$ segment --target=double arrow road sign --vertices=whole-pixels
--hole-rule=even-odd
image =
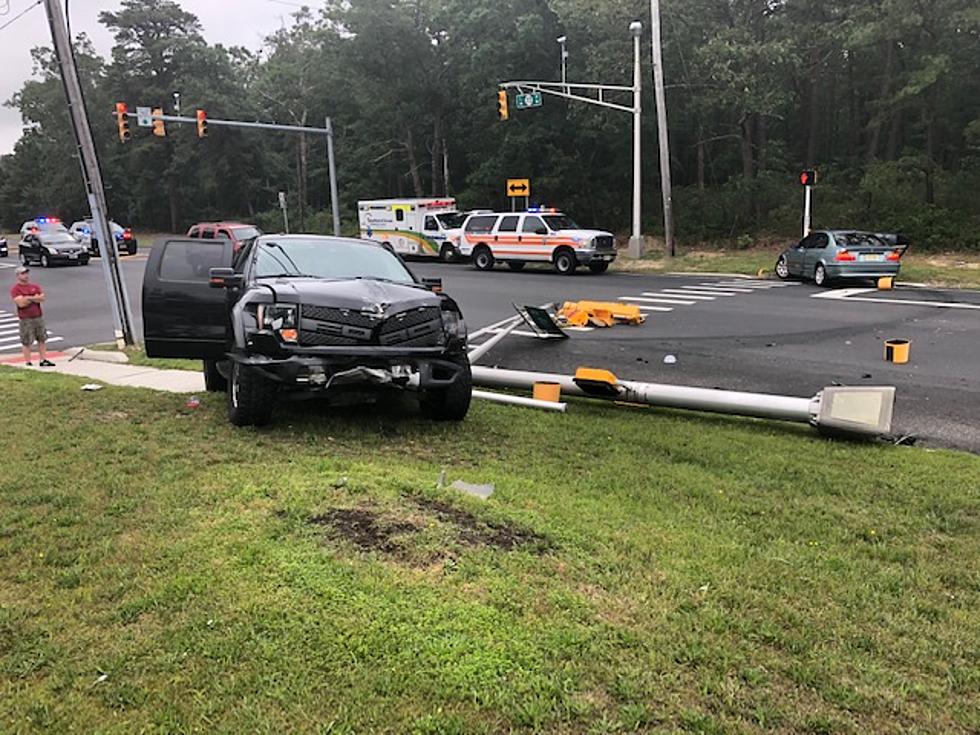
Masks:
[[[530,179],[508,179],[507,181],[506,192],[509,197],[530,197]]]

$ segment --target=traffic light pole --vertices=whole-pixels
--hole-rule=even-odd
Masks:
[[[513,81],[499,84],[500,89],[516,89],[520,94],[526,89],[531,91],[627,112],[633,114],[633,193],[631,234],[628,253],[630,257],[640,257],[643,253],[643,244],[641,232],[641,95],[640,35],[643,25],[638,21],[634,21],[629,28],[634,41],[634,77],[632,86],[618,85],[588,84],[569,83],[564,79],[560,82],[530,81]],[[626,105],[607,101],[604,96],[609,93],[633,93],[633,105]]]
[[[132,315],[114,237],[111,231],[107,212],[105,193],[96,150],[92,136],[73,53],[60,0],[44,0],[56,58],[58,63],[64,88],[84,182],[93,222],[94,232],[97,236],[105,279],[113,315],[115,340],[126,345],[135,345]]]
[[[327,136],[327,150],[334,235],[339,236],[341,231],[336,170],[334,154],[334,134],[331,119],[326,117],[324,129],[315,127],[241,121],[206,117],[207,125],[289,132],[302,132],[310,134]],[[152,114],[151,121],[157,121],[198,124],[198,118],[178,115]],[[128,117],[138,118],[137,113],[127,112]]]
[[[807,237],[810,233],[811,219],[811,199],[812,187],[809,185],[805,185],[803,225],[803,238]]]

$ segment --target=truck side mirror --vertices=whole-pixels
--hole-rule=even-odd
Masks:
[[[233,268],[221,267],[209,268],[209,285],[213,288],[239,288],[243,285],[244,279],[243,275],[235,272]]]
[[[424,286],[429,290],[435,293],[442,293],[443,289],[442,280],[441,278],[422,278],[421,281],[423,286]]]

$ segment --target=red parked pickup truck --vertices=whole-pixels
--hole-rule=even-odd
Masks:
[[[236,222],[223,222],[204,222],[195,224],[188,229],[187,237],[191,238],[214,239],[222,239],[231,240],[233,244],[233,251],[236,252],[241,248],[242,244],[262,234],[262,231],[253,225]]]

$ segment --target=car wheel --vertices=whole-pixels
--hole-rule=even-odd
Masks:
[[[43,268],[50,268],[50,262],[47,254],[42,254],[40,258],[40,263]]]
[[[133,244],[130,244],[127,248],[127,254],[130,255],[135,255],[137,252],[137,246]]]
[[[817,286],[823,286],[827,285],[827,277],[825,268],[822,264],[818,264],[815,269],[813,278],[814,282]]]
[[[23,252],[20,252],[19,257],[20,261],[23,266],[28,266],[30,262],[27,254]]]
[[[203,360],[203,371],[206,391],[211,392],[222,392],[226,391],[228,382],[218,369],[216,360]]]
[[[507,264],[510,269],[514,271],[520,271],[525,267],[526,263],[523,261],[507,261]]]
[[[255,368],[232,362],[230,377],[227,388],[228,414],[229,419],[235,426],[259,426],[267,424],[270,420],[276,395],[276,386],[258,372]]]
[[[609,264],[608,262],[593,262],[588,265],[590,271],[594,274],[600,274],[604,273],[608,270]]]
[[[449,244],[443,244],[440,249],[439,256],[440,261],[447,263],[455,261],[457,257],[455,248]]]
[[[476,268],[480,270],[491,270],[494,266],[494,258],[489,248],[485,246],[478,246],[473,253],[473,261]]]
[[[424,390],[419,394],[420,408],[424,416],[430,419],[440,421],[460,421],[465,418],[471,402],[472,394],[472,377],[468,358],[463,356],[452,361],[463,368],[456,381],[446,388]]]
[[[788,263],[785,256],[780,256],[776,263],[775,270],[776,275],[781,279],[785,280],[789,279],[790,275],[788,267]]]
[[[554,257],[554,269],[560,274],[565,275],[569,275],[573,274],[578,264],[573,252],[567,249],[560,249]]]

